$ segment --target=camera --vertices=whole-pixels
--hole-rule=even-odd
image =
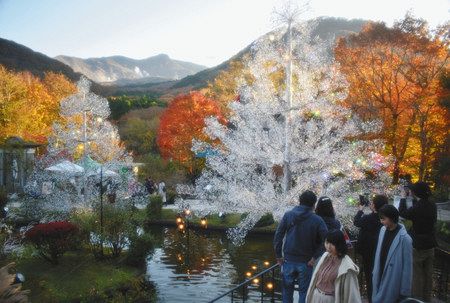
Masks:
[[[359,195],[359,201],[360,205],[364,206],[368,206],[369,204],[369,199],[367,194],[363,195]]]

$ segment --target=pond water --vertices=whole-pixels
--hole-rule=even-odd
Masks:
[[[155,226],[150,228],[149,232],[156,238],[157,246],[152,256],[147,259],[147,274],[150,280],[155,284],[158,294],[158,302],[207,302],[224,293],[245,280],[247,272],[259,272],[266,268],[265,261],[269,261],[271,265],[275,263],[275,258],[272,245],[272,235],[248,235],[245,245],[238,247],[234,246],[227,238],[224,232],[204,230],[190,230],[183,234],[173,227],[163,227]],[[222,302],[230,302],[229,297]],[[252,266],[258,266],[255,271]],[[252,301],[251,296],[247,302]]]

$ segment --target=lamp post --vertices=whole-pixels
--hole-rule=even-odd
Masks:
[[[100,195],[100,229],[101,237],[100,242],[101,256],[103,256],[103,237],[104,233],[103,220],[103,165],[101,165],[100,168],[100,191],[99,189]]]
[[[291,138],[290,134],[291,128],[291,118],[292,96],[292,28],[291,28],[293,19],[289,18],[288,20],[287,39],[287,44],[288,51],[287,56],[286,77],[285,81],[286,85],[286,105],[285,130],[285,140],[283,166],[283,190],[286,194],[288,190],[289,191],[291,184],[290,156],[291,144]]]

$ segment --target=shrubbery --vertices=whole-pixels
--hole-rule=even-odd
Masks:
[[[260,219],[255,225],[255,227],[265,227],[271,225],[275,222],[272,214],[270,213],[266,213],[268,214],[263,215]]]
[[[144,264],[148,255],[151,253],[154,247],[154,240],[151,235],[147,233],[143,233],[142,235],[136,235],[130,238],[130,243],[126,259],[126,263],[130,265],[136,266],[140,266]]]
[[[128,238],[130,234],[132,234],[134,226],[131,217],[131,211],[127,209],[113,205],[104,204],[103,209],[103,228],[101,228],[100,221],[100,212],[98,208],[96,208],[92,211],[87,211],[73,214],[72,219],[79,224],[81,230],[81,234],[83,238],[89,245],[93,253],[96,258],[102,258],[107,255],[111,255],[113,257],[118,257],[124,248],[128,243]],[[102,251],[102,244],[104,248]]]
[[[53,264],[58,264],[58,258],[64,254],[65,252],[74,247],[75,240],[78,233],[78,227],[70,222],[62,221],[53,222],[38,224],[34,226],[26,232],[25,236],[26,240],[30,241],[36,248],[41,256],[46,260]]]
[[[160,219],[161,218],[163,202],[161,197],[158,195],[151,195],[150,197],[150,201],[146,208],[147,218],[150,220]]]
[[[176,198],[178,194],[177,194],[176,190],[170,189],[168,189],[166,194],[167,196],[167,203],[170,204],[174,204]]]

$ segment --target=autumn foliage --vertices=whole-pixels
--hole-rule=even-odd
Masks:
[[[204,159],[196,158],[194,154],[191,150],[193,139],[208,142],[208,137],[203,131],[205,124],[205,118],[212,116],[219,117],[219,119],[223,119],[217,102],[204,96],[204,95],[198,92],[192,92],[185,95],[181,95],[175,98],[170,104],[166,111],[162,115],[158,132],[157,143],[162,156],[166,159],[171,159],[179,163],[186,168],[187,172],[190,177],[194,177],[202,167]]]
[[[393,27],[388,27],[383,23],[368,23],[361,32],[340,39],[335,49],[335,55],[349,84],[349,94],[344,103],[364,119],[379,119],[384,123],[380,136],[386,142],[386,153],[392,155],[395,159],[392,167],[394,183],[398,182],[400,174],[409,173],[421,180],[428,179],[432,170],[431,166],[438,150],[448,133],[448,122],[439,101],[444,92],[440,79],[442,75],[448,67],[449,60],[447,28],[443,27],[434,32],[430,32],[425,21],[407,15],[404,20],[395,23]]]
[[[78,232],[78,227],[69,222],[63,221],[56,221],[53,222],[38,224],[34,226],[25,233],[25,238],[33,244],[37,249],[40,255],[46,260],[53,264],[58,264],[58,258],[73,246],[73,241]]]
[[[47,137],[50,133],[53,122],[59,119],[59,103],[61,99],[75,92],[76,88],[66,77],[60,74],[51,73],[46,73],[44,78],[41,79],[27,72],[22,72],[18,73],[10,71],[0,65],[0,140],[4,140],[10,136],[18,136],[24,139],[44,143],[47,141]]]

